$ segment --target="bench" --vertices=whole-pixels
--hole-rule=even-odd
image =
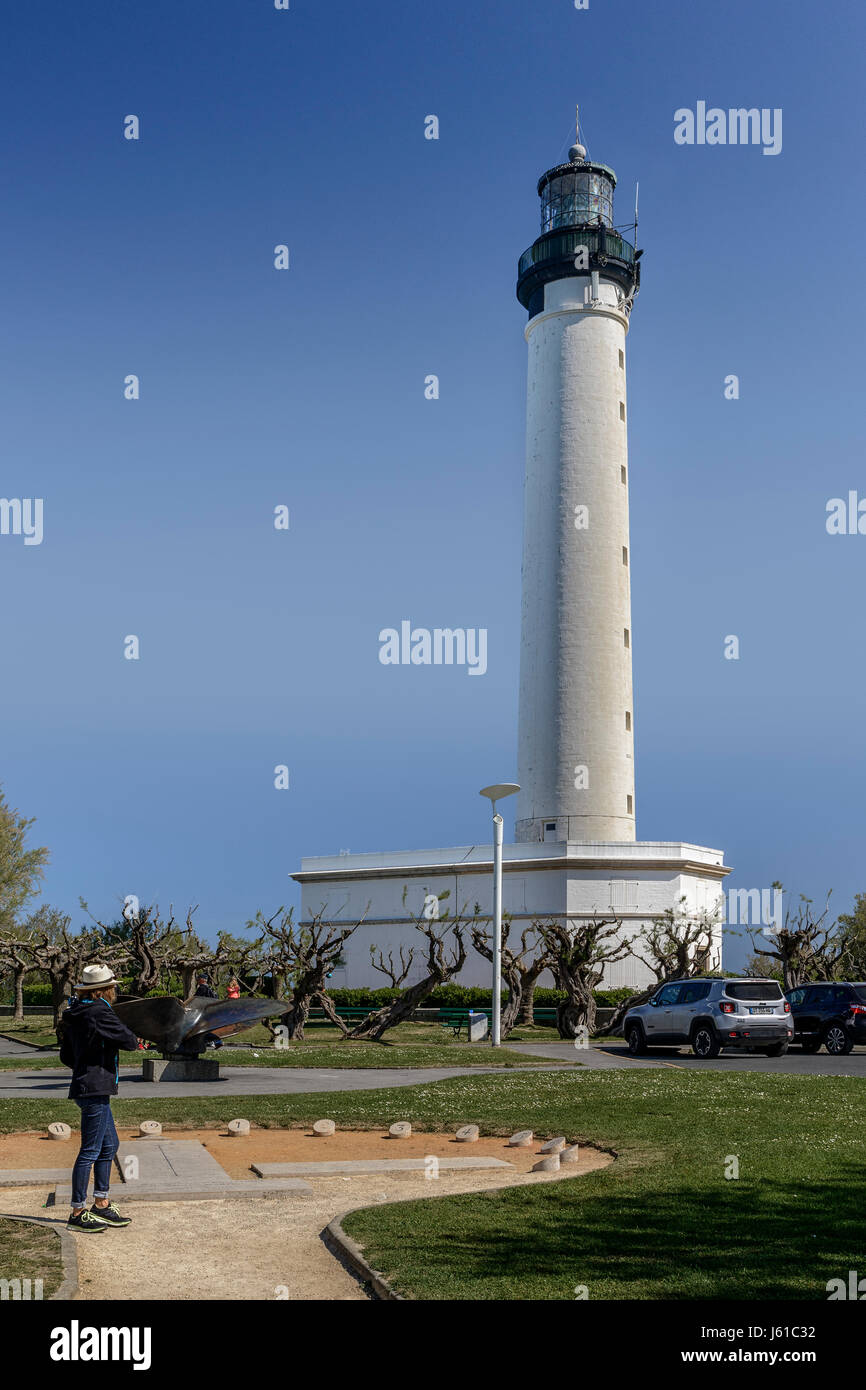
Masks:
[[[469,1026],[470,1014],[474,1016],[484,1014],[488,1019],[492,1016],[489,1009],[449,1009],[445,1008],[439,1010],[438,1020],[441,1027],[450,1030],[453,1036],[458,1037],[464,1029],[469,1037]]]

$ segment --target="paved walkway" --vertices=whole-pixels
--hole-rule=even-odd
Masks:
[[[213,1082],[144,1082],[138,1069],[121,1067],[119,1098],[155,1098],[201,1096],[236,1096],[361,1090],[410,1086],[459,1077],[502,1072],[503,1068],[413,1068],[353,1069],[227,1067],[221,1080]],[[49,1069],[40,1070],[0,1071],[0,1100],[19,1097],[38,1098],[63,1098],[68,1092],[70,1077],[68,1069]],[[553,1058],[552,1067],[557,1070],[558,1058]],[[576,1060],[573,1052],[569,1060]]]
[[[31,1044],[29,1045],[16,1040],[0,1037],[0,1057],[4,1058],[25,1057],[23,1056],[32,1057],[37,1054],[42,1050],[36,1048]]]
[[[526,1076],[527,1071],[496,1068],[412,1068],[352,1069],[226,1067],[221,1081],[144,1083],[138,1068],[121,1068],[120,1098],[154,1098],[204,1096],[241,1097],[245,1096],[363,1090],[411,1086],[460,1077],[497,1074]],[[623,1043],[597,1044],[580,1049],[567,1042],[508,1044],[510,1050],[529,1056],[545,1058],[553,1071],[563,1069],[563,1063],[577,1063],[590,1070],[663,1068],[866,1077],[866,1050],[858,1050],[843,1058],[826,1054],[806,1055],[796,1048],[783,1058],[768,1058],[759,1054],[724,1054],[712,1062],[696,1058],[686,1050],[662,1050],[642,1058],[632,1058]],[[66,1098],[70,1074],[66,1068],[34,1070],[0,1071],[0,1099],[23,1098]]]

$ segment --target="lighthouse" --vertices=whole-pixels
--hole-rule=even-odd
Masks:
[[[567,162],[551,168],[539,179],[541,233],[519,261],[517,295],[527,314],[528,364],[518,743],[518,796],[515,837],[518,843],[635,841],[634,734],[627,439],[626,340],[639,279],[639,254],[614,226],[615,172],[590,158],[583,144],[573,144]]]
[[[293,877],[302,887],[302,914],[338,924],[363,917],[364,923],[347,942],[334,984],[364,988],[382,983],[371,963],[371,946],[416,955],[415,970],[425,970],[415,922],[440,901],[465,918],[491,913],[497,900],[516,934],[552,919],[573,930],[614,913],[626,940],[640,939],[666,912],[721,915],[726,867],[723,852],[686,839],[638,841],[636,837],[626,370],[626,339],[640,279],[640,253],[614,220],[615,172],[589,157],[579,135],[565,162],[546,171],[539,181],[541,232],[518,262],[517,296],[524,310],[528,360],[517,783],[515,842],[501,846],[501,891],[493,891],[494,846],[482,843],[307,857]],[[654,976],[639,951],[606,964],[603,988],[643,988]],[[469,955],[459,979],[463,984],[490,985],[487,958]],[[379,667],[388,679],[409,668],[403,661]],[[721,925],[714,932],[715,961],[721,966]],[[492,768],[488,781],[512,774]],[[478,787],[462,790],[478,801]]]

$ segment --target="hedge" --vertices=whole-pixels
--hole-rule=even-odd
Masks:
[[[492,989],[460,986],[452,983],[436,989],[424,1002],[424,1007],[491,1007]],[[401,992],[392,988],[372,989],[353,989],[337,988],[328,992],[337,1006],[359,1008],[378,1008],[400,996]],[[23,999],[24,1005],[43,1005],[51,1009],[51,992],[49,984],[31,984],[24,987]],[[621,989],[594,992],[597,1007],[613,1007],[633,995],[635,990]],[[564,992],[546,988],[536,988],[534,1001],[537,1008],[554,1008],[565,997]],[[120,987],[124,992],[129,983],[123,980]],[[3,1001],[11,1003],[11,997]],[[508,996],[503,992],[503,1000]],[[168,992],[159,989],[158,993]]]

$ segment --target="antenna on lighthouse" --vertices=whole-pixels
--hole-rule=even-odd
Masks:
[[[580,142],[579,125],[579,105],[575,105],[575,113],[576,143],[572,145],[569,151],[569,158],[570,162],[574,163],[583,162],[586,158],[587,152],[585,146]]]
[[[637,183],[636,181],[635,204],[635,216],[634,220],[635,240],[635,246],[637,243],[638,213],[639,180]]]

